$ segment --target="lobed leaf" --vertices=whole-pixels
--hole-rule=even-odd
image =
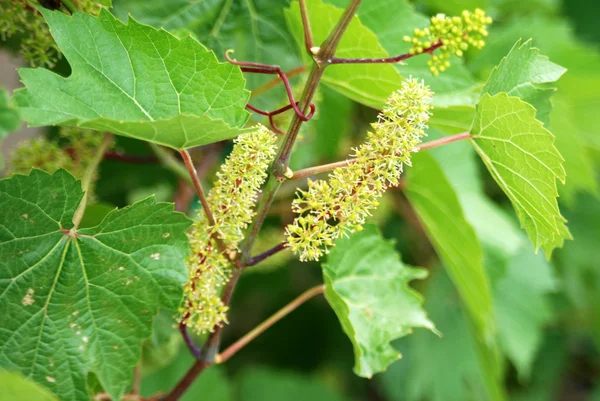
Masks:
[[[485,93],[479,103],[471,131],[473,138],[472,142],[476,150],[495,180],[509,198],[515,209],[522,226],[528,234],[536,250],[542,247],[549,258],[554,247],[561,247],[564,240],[571,237],[558,208],[556,178],[564,182],[566,177],[562,158],[554,145],[554,137],[535,117],[536,110],[530,105],[503,92],[493,96]]]
[[[374,374],[383,371],[393,362],[402,356],[389,344],[392,340],[409,335],[416,326],[435,331],[434,325],[427,317],[423,309],[421,296],[408,285],[411,280],[426,277],[426,271],[407,267],[400,261],[392,243],[383,239],[376,226],[366,225],[364,231],[353,234],[350,238],[340,238],[329,254],[327,263],[323,265],[323,274],[326,287],[325,297],[338,317],[344,331],[353,345],[355,357],[354,371],[359,376],[370,377]]]
[[[224,52],[229,49],[234,49],[236,58],[240,60],[279,65],[284,71],[300,66],[301,62],[295,42],[287,28],[284,16],[284,9],[291,0],[279,0],[275,8],[272,0],[254,0],[250,1],[240,0],[177,0],[161,1],[129,0],[116,3],[112,12],[124,21],[131,15],[138,21],[159,28],[163,28],[179,35],[190,33],[206,46],[214,51],[219,59],[223,59]],[[271,109],[285,98],[284,89],[273,89],[252,100],[253,104],[265,109]],[[255,88],[271,80],[274,76],[258,74],[246,74],[249,88]]]
[[[212,52],[190,37],[179,39],[165,31],[140,24],[131,19],[124,25],[104,9],[97,18],[80,12],[70,16],[60,12],[40,9],[56,42],[71,66],[72,73],[67,79],[45,69],[20,69],[19,73],[26,88],[15,92],[15,100],[25,120],[32,126],[49,125],[79,126],[99,130],[108,130],[114,133],[181,149],[231,138],[240,134],[249,116],[245,109],[249,94],[244,88],[245,82],[239,67],[229,64],[219,63]]]
[[[79,182],[63,169],[51,175],[40,170],[33,170],[28,176],[16,175],[0,181],[0,269],[0,315],[4,318],[0,332],[0,366],[9,370],[17,370],[52,391],[63,401],[88,400],[88,374],[95,374],[105,391],[114,399],[120,399],[131,382],[133,368],[140,358],[142,340],[150,336],[153,318],[161,307],[173,310],[178,307],[187,275],[183,261],[189,251],[185,232],[191,223],[183,214],[173,212],[172,204],[158,203],[150,197],[129,207],[111,211],[97,227],[84,229],[74,228],[73,217],[84,196]]]

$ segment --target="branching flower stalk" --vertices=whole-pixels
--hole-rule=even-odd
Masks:
[[[266,170],[276,151],[276,138],[267,128],[260,126],[257,130],[240,136],[236,139],[233,150],[217,175],[218,179],[207,197],[215,224],[210,223],[204,211],[200,211],[196,222],[189,233],[191,253],[187,261],[189,280],[185,287],[185,300],[180,310],[181,315],[180,322],[200,334],[210,332],[220,325],[227,323],[226,313],[228,308],[221,299],[221,291],[232,276],[232,262],[238,250],[238,245],[243,238],[244,231],[254,216],[253,208],[256,200],[257,194],[267,175]],[[226,249],[220,249],[217,239],[223,243]]]
[[[402,88],[391,95],[368,136],[368,140],[355,150],[353,157],[356,161],[343,168],[337,168],[329,175],[329,181],[309,181],[307,191],[299,190],[299,197],[293,201],[292,210],[299,215],[286,229],[287,245],[302,261],[317,260],[332,246],[337,238],[362,229],[362,225],[373,209],[378,206],[378,200],[388,187],[397,185],[405,164],[410,165],[410,154],[415,152],[427,126],[432,107],[430,102],[432,93],[422,82],[414,79],[403,82]]]

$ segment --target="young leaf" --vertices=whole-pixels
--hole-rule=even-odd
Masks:
[[[19,373],[0,370],[0,387],[2,390],[0,393],[0,401],[29,401],[33,400],[38,401],[59,401],[51,392],[32,381],[25,378]]]
[[[421,151],[413,156],[413,166],[409,171],[406,187],[406,195],[422,223],[464,302],[480,335],[489,344],[495,331],[490,287],[482,264],[483,254],[480,243],[473,229],[466,219],[454,190],[433,157]]]
[[[177,309],[187,275],[183,261],[187,255],[188,245],[185,232],[191,223],[183,214],[173,212],[173,204],[157,203],[152,197],[124,209],[111,211],[98,226],[86,229],[74,228],[73,217],[84,195],[79,182],[63,169],[51,174],[33,169],[29,176],[17,175],[0,181],[0,273],[0,314],[3,318],[3,327],[0,331],[0,367],[19,371],[55,393],[62,400],[88,400],[87,382],[88,373],[94,373],[107,393],[114,399],[120,399],[130,383],[134,365],[139,361],[142,340],[151,335],[152,321],[159,307]]]
[[[524,42],[518,41],[509,53],[493,71],[482,91],[492,96],[501,92],[506,92],[511,96],[517,96],[537,109],[536,118],[547,125],[552,108],[550,98],[555,91],[555,88],[540,87],[539,85],[557,81],[567,70],[562,67],[553,63],[546,57],[539,54],[539,50],[533,47],[532,40]]]
[[[31,125],[57,125],[78,126],[111,132],[180,149],[214,142],[239,135],[249,116],[245,109],[249,94],[244,88],[245,82],[239,67],[229,64],[219,63],[212,52],[190,37],[179,39],[165,31],[142,25],[131,19],[125,25],[104,10],[96,17],[80,13],[69,16],[61,12],[41,9],[55,40],[71,66],[72,73],[67,79],[45,69],[20,69],[19,73],[26,88],[15,92],[15,101],[21,109],[23,118]]]
[[[378,109],[382,108],[389,94],[400,87],[402,79],[399,73],[389,64],[357,64],[353,65],[334,65],[327,69],[323,77],[323,82],[340,93],[362,104]],[[359,21],[358,17],[353,17],[339,44],[335,56],[343,58],[364,58],[387,57],[387,53],[379,43],[376,36]],[[307,0],[307,6],[315,43],[320,44],[325,40],[343,13],[343,9],[324,3],[320,0]],[[288,24],[304,54],[303,32],[298,1],[294,1],[285,13]],[[310,59],[304,60],[308,63]]]
[[[560,188],[560,200],[572,205],[577,192],[584,191],[597,194],[598,188],[593,170],[590,150],[600,151],[600,133],[595,119],[600,103],[598,95],[600,88],[600,53],[594,48],[579,41],[566,19],[549,18],[541,17],[538,12],[535,17],[517,18],[498,29],[494,29],[489,36],[494,38],[472,61],[471,67],[486,76],[493,67],[499,63],[504,55],[508,53],[517,37],[534,38],[534,45],[552,60],[567,68],[568,72],[557,82],[558,91],[553,100],[554,107],[550,120],[550,131],[558,137],[554,145],[565,159],[564,165],[568,178],[565,185]],[[558,97],[565,107],[558,111]],[[524,5],[525,1],[514,4]]]
[[[323,274],[326,287],[325,296],[338,317],[344,331],[353,344],[355,356],[354,370],[357,375],[370,378],[373,374],[383,371],[393,362],[402,356],[389,344],[392,340],[409,335],[415,327],[423,327],[435,331],[434,325],[427,317],[421,306],[422,297],[408,285],[411,280],[425,278],[426,271],[407,267],[400,260],[392,243],[383,239],[380,232],[375,226],[367,225],[364,231],[353,234],[350,238],[346,238],[336,241],[336,246],[329,254],[327,263],[323,265]]]
[[[558,208],[556,179],[565,181],[565,174],[562,157],[554,146],[554,137],[535,117],[536,110],[530,105],[503,92],[493,96],[485,94],[479,103],[471,131],[473,135],[472,143],[488,169],[498,184],[510,199],[516,211],[521,224],[528,234],[536,250],[542,247],[549,258],[554,247],[561,247],[564,240],[571,237]]]

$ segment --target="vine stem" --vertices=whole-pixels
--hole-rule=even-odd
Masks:
[[[285,249],[287,244],[285,243],[287,242],[283,242],[278,244],[270,249],[249,259],[247,263],[246,263],[244,267],[248,267],[253,266],[261,262],[271,256]]]
[[[284,179],[285,175],[289,169],[288,165],[292,149],[300,129],[304,121],[296,112],[270,169],[269,176],[257,208],[257,215],[246,233],[245,239],[241,246],[241,251],[235,262],[237,268],[224,290],[222,298],[224,305],[228,305],[244,265],[249,260],[253,245],[267,215],[276,193]],[[298,105],[299,110],[305,115],[322,77],[327,64],[326,60],[332,57],[343,34],[362,0],[351,0],[343,15],[318,52],[314,57],[316,64],[312,68]],[[176,386],[163,400],[167,401],[177,401],[204,369],[212,364],[218,351],[222,327],[217,325],[202,348],[202,359],[196,361],[180,382]]]
[[[263,93],[268,91],[276,86],[283,81],[281,77],[277,75],[277,77],[256,88],[252,90],[251,99]],[[284,74],[289,78],[292,78],[301,74],[307,71],[306,66],[302,65],[285,72]]]
[[[358,159],[348,159],[350,160],[345,160],[298,170],[294,172],[291,178],[293,180],[302,179],[314,175],[340,168],[346,167],[356,163]],[[468,132],[465,132],[424,143],[418,147],[418,151],[426,150],[462,140],[471,138],[471,134]]]
[[[76,230],[80,223],[84,215],[88,197],[88,191],[94,176],[99,165],[102,160],[107,149],[112,145],[113,137],[111,133],[105,133],[103,141],[99,146],[92,160],[84,172],[81,182],[82,189],[85,193],[81,202],[73,217],[73,223],[74,225],[72,230]]]
[[[423,49],[423,52],[414,54],[408,53],[401,54],[397,56],[384,58],[339,58],[333,57],[328,60],[330,64],[353,64],[394,63],[400,62],[407,59],[423,54],[427,53],[431,54],[443,45],[442,41],[438,41],[438,42],[427,48]]]
[[[272,165],[263,194],[258,204],[256,217],[250,226],[241,247],[241,265],[247,263],[251,256],[252,248],[267,215],[270,207],[281,184],[285,179],[289,169],[288,165],[292,150],[303,121],[295,114]],[[299,101],[299,107],[302,112],[306,113],[313,98],[327,65],[327,60],[333,56],[341,38],[362,0],[352,0],[335,27],[323,44],[316,55],[311,54],[317,63],[313,65],[302,95]]]
[[[205,213],[208,221],[211,226],[214,226],[216,223],[215,219],[202,187],[201,183],[190,155],[188,151],[184,149],[180,151],[182,157],[186,168],[194,186],[199,199]]]
[[[72,0],[62,0],[62,3],[67,9],[72,14],[79,9],[77,7],[75,4]]]
[[[318,285],[306,291],[278,311],[270,317],[261,323],[222,352],[215,357],[215,363],[220,364],[225,362],[245,346],[280,320],[285,317],[300,306],[310,299],[320,294],[324,293],[325,287],[324,285]]]

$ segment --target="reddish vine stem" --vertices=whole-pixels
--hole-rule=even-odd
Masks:
[[[333,170],[342,167],[342,168],[356,163],[359,159],[350,159],[312,167],[295,171],[290,179],[295,180],[305,178],[314,175]],[[462,140],[471,138],[471,134],[468,132],[464,132],[458,134],[423,143],[418,148],[419,151],[426,150]]]
[[[438,42],[429,47],[424,49],[422,53],[418,53],[414,54],[409,53],[401,54],[397,56],[384,58],[341,58],[333,57],[328,60],[329,64],[354,64],[377,63],[394,63],[402,61],[424,53],[433,54],[433,52],[442,46],[443,44],[440,40]]]
[[[270,249],[262,253],[255,256],[251,257],[245,265],[245,267],[248,267],[253,266],[261,262],[271,256],[285,249],[286,247],[286,242],[281,242],[283,243],[278,244]]]
[[[220,364],[225,362],[240,350],[265,331],[286,316],[310,299],[325,292],[325,285],[319,285],[306,291],[286,305],[270,317],[261,323],[226,349],[215,358],[215,363]]]
[[[311,107],[312,113],[306,116],[300,109],[297,102],[294,98],[291,86],[287,75],[283,72],[279,66],[253,62],[241,62],[231,58],[229,54],[231,50],[225,51],[225,57],[229,63],[240,66],[243,72],[278,75],[284,85],[291,108],[293,108],[297,116],[304,122],[309,121],[314,113],[314,103]]]
[[[189,351],[193,355],[195,359],[199,360],[202,356],[202,352],[200,348],[196,346],[194,342],[189,333],[186,325],[180,322],[179,326],[179,330]],[[184,319],[186,318],[184,315]]]
[[[277,77],[270,81],[252,90],[251,97],[257,96],[273,88],[283,81],[278,75]],[[307,71],[307,66],[302,65],[285,72],[288,79],[299,75]]]
[[[180,153],[184,161],[186,167],[191,178],[197,194],[199,198],[201,204],[207,217],[208,222],[212,226],[216,225],[215,219],[209,204],[202,188],[200,180],[198,176],[190,155],[187,150],[181,150]]]
[[[302,123],[306,121],[301,118],[305,114],[301,112],[295,115],[289,127],[283,142],[275,158],[261,199],[258,206],[257,216],[248,231],[248,235],[242,245],[242,251],[236,260],[240,266],[247,262],[254,242],[270,206],[281,183],[280,178],[288,164],[291,150],[295,141]],[[176,401],[189,387],[201,372],[213,362],[219,347],[222,327],[217,325],[202,348],[202,359],[196,361],[184,377],[164,399],[166,401]],[[343,15],[321,48],[319,54],[315,56],[318,61],[320,56],[326,59],[332,57],[343,33],[346,29],[362,0],[352,0]],[[317,66],[313,67],[309,76],[302,95],[298,105],[292,96],[290,102],[294,109],[309,111],[311,102],[324,71],[323,63],[317,62]],[[228,305],[242,270],[238,267],[224,290],[222,299],[224,304]],[[250,63],[259,70],[265,66],[258,63]],[[275,72],[286,84],[287,78]],[[291,87],[287,94],[291,96]],[[286,89],[290,87],[288,82]],[[231,60],[227,54],[227,59]]]
[[[274,111],[268,112],[257,108],[249,104],[245,107],[257,113],[268,117],[268,118],[273,130],[278,134],[285,135],[285,132],[279,129],[275,123],[273,117],[284,112],[293,108],[293,105],[288,105]],[[315,105],[311,103],[310,106],[310,112],[306,118],[311,119],[315,112]]]

